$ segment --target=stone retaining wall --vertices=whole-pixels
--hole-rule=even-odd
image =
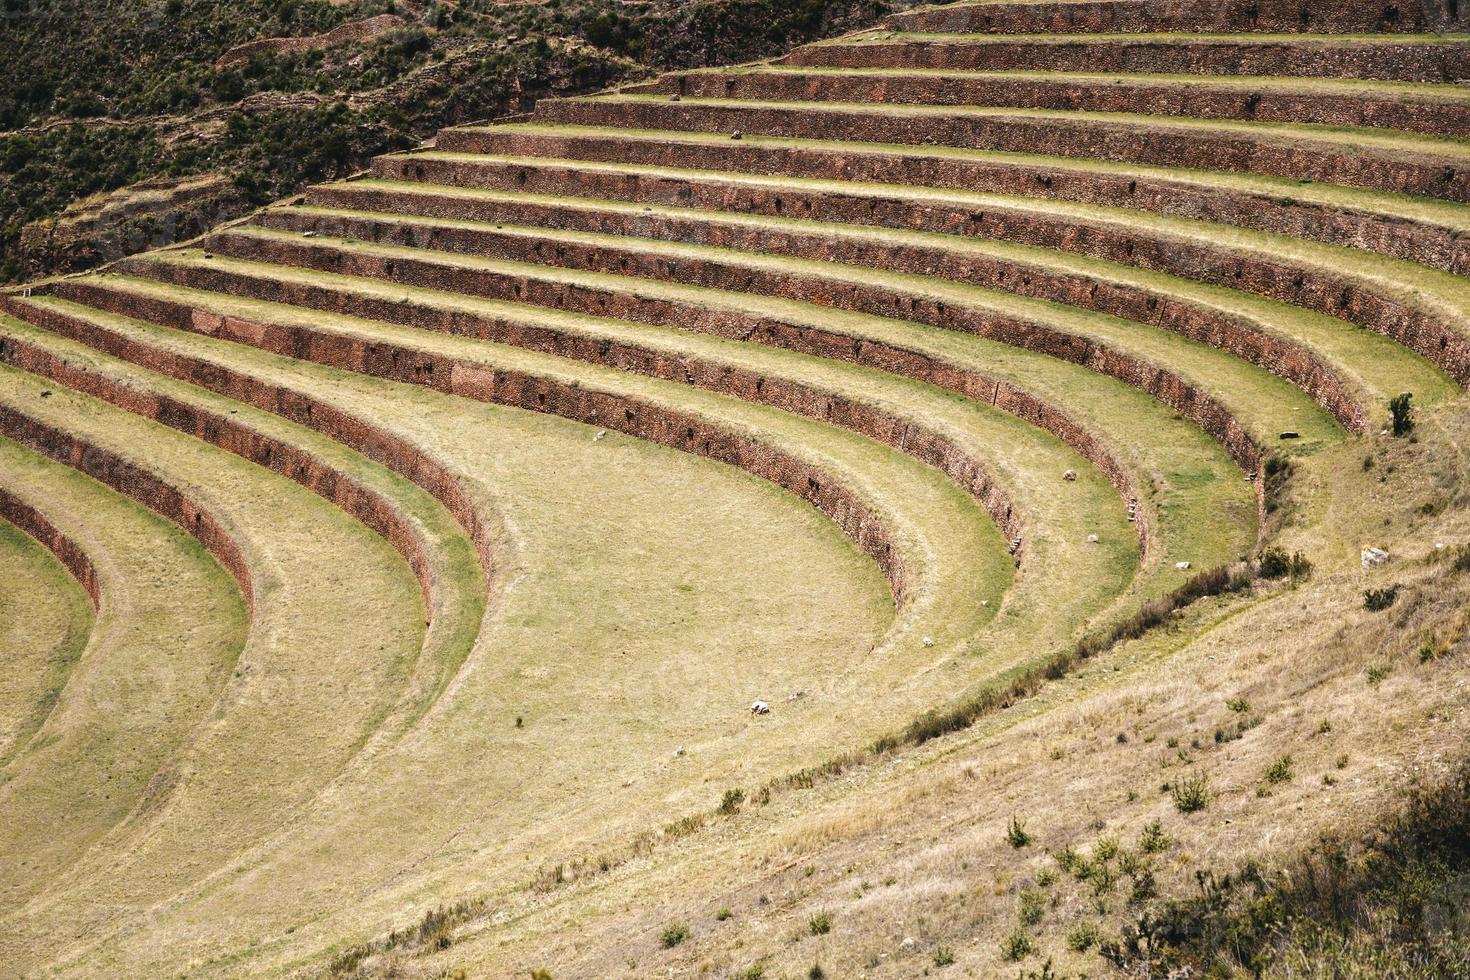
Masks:
[[[73,540],[61,531],[39,510],[5,488],[0,487],[0,517],[18,528],[47,548],[78,583],[88,597],[94,611],[100,607],[101,592],[94,564],[82,548]]]

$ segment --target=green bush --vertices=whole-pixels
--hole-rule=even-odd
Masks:
[[[1044,914],[1045,902],[1041,893],[1033,890],[1025,890],[1019,896],[1017,909],[1019,922],[1025,926],[1035,926],[1040,922]]]
[[[1200,811],[1207,807],[1210,799],[1210,792],[1207,777],[1197,774],[1183,779],[1173,784],[1170,791],[1174,803],[1179,812],[1188,814]]]
[[[1410,433],[1415,425],[1412,403],[1412,393],[1405,392],[1392,398],[1389,403],[1389,407],[1392,419],[1392,431],[1395,436],[1401,437]]]
[[[661,933],[661,941],[664,947],[671,948],[678,946],[687,940],[690,934],[687,926],[683,924],[672,924]]]
[[[1364,608],[1370,611],[1382,611],[1391,607],[1395,602],[1399,594],[1400,586],[1396,584],[1388,587],[1377,589],[1368,589],[1363,592]]]
[[[1077,952],[1084,952],[1096,945],[1100,938],[1100,930],[1094,922],[1084,921],[1079,923],[1067,933],[1066,940],[1068,947]]]
[[[718,814],[729,816],[739,812],[741,805],[745,799],[745,791],[740,788],[733,788],[726,791],[717,809]]]
[[[1266,770],[1264,775],[1265,781],[1268,785],[1278,785],[1290,781],[1293,775],[1294,767],[1294,761],[1292,755],[1288,754],[1282,756],[1273,762]]]
[[[1033,954],[1035,947],[1032,939],[1023,929],[1017,929],[1001,941],[1001,954],[1004,959],[1011,962],[1018,962]]]

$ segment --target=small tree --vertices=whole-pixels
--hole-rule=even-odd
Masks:
[[[1392,417],[1392,431],[1395,436],[1400,437],[1408,434],[1414,427],[1412,400],[1412,393],[1406,392],[1390,399],[1389,406]]]

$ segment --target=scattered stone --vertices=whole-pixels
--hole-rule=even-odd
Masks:
[[[743,134],[742,131],[737,129],[731,133],[731,140],[739,140],[743,138]]]
[[[924,647],[928,648],[934,646],[934,641],[932,637],[927,635],[922,638],[922,643]]]
[[[607,434],[607,430],[599,430],[594,436],[593,441],[597,442],[604,438]]]
[[[682,745],[678,745],[672,754],[676,758],[684,756],[686,753],[685,747]]]
[[[1071,482],[1075,481],[1077,477],[1076,471],[1069,469],[1064,472],[1063,477],[1064,481]]]
[[[912,953],[918,950],[918,941],[912,937],[906,937],[899,945],[900,952],[905,953]]]
[[[1279,438],[1283,440],[1293,440],[1300,438],[1299,432],[1288,430],[1280,433]]]
[[[43,389],[40,393],[40,398],[47,398],[52,395],[52,391],[49,389]]]
[[[1187,570],[1191,567],[1191,563],[1187,561],[1180,561],[1175,564],[1176,569],[1183,570]]]
[[[1389,562],[1391,556],[1387,551],[1374,547],[1362,548],[1360,555],[1361,567],[1366,568],[1379,567]]]
[[[788,695],[786,700],[789,702],[793,702],[801,699],[805,697],[806,693],[805,691],[798,691]]]
[[[676,93],[670,95],[669,101],[673,102],[677,102],[681,101],[681,96]]]
[[[769,706],[765,701],[757,700],[752,703],[750,710],[754,714],[761,715],[768,714],[770,710]]]
[[[1088,534],[1087,539],[1088,543],[1092,543],[1095,544],[1100,542],[1100,537],[1096,534]]]

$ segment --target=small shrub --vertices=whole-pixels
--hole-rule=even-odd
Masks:
[[[1158,893],[1157,884],[1152,870],[1145,867],[1132,877],[1132,889],[1128,900],[1130,905],[1136,905],[1150,900],[1156,897]]]
[[[1238,713],[1244,713],[1250,711],[1250,705],[1247,699],[1240,697],[1233,697],[1226,701],[1227,707],[1232,711]]]
[[[1292,755],[1286,754],[1274,761],[1265,771],[1265,782],[1270,785],[1278,785],[1290,781],[1293,775],[1294,761]]]
[[[1025,829],[1024,821],[1017,817],[1013,816],[1008,823],[1006,838],[1013,848],[1020,849],[1029,845],[1033,839]]]
[[[1034,943],[1030,936],[1022,929],[1018,929],[1002,940],[1001,946],[1001,954],[1004,959],[1011,962],[1019,962],[1032,954],[1035,948]]]
[[[1391,399],[1389,403],[1389,407],[1392,418],[1392,431],[1394,436],[1399,437],[1405,436],[1413,430],[1415,424],[1411,393],[1405,392]]]
[[[1195,775],[1176,782],[1170,790],[1174,804],[1181,813],[1191,813],[1201,811],[1208,805],[1210,794],[1207,777],[1201,775]]]
[[[730,908],[724,907],[717,911],[715,915],[716,921],[728,921],[732,916],[732,912]]]
[[[1139,849],[1146,854],[1155,854],[1168,850],[1172,845],[1172,839],[1164,832],[1161,820],[1155,820],[1145,826],[1140,836]]]
[[[1349,762],[1349,757],[1347,753],[1342,753],[1335,759],[1335,767],[1340,770],[1345,769]]]
[[[1044,913],[1044,899],[1040,892],[1032,890],[1026,890],[1021,893],[1018,902],[1018,918],[1023,926],[1036,926],[1041,920]]]
[[[1455,550],[1451,566],[1452,571],[1457,573],[1470,572],[1470,545],[1462,545]]]
[[[1381,664],[1369,667],[1366,671],[1366,677],[1370,685],[1376,686],[1386,679],[1392,671],[1392,666],[1388,664]]]
[[[552,974],[547,970],[543,968],[531,970],[530,975],[531,980],[552,980]]]
[[[1382,589],[1368,589],[1363,592],[1364,602],[1364,608],[1370,611],[1382,611],[1391,607],[1396,600],[1399,592],[1400,586],[1396,584]]]
[[[1105,862],[1113,860],[1119,853],[1119,842],[1116,837],[1111,836],[1099,837],[1094,847],[1093,853],[1098,860]]]
[[[1279,579],[1284,577],[1289,573],[1290,565],[1290,556],[1282,549],[1278,547],[1273,547],[1265,550],[1261,555],[1258,562],[1258,574],[1265,579]]]
[[[1330,721],[1331,720],[1323,719],[1317,729],[1317,734],[1328,734],[1334,729]]]
[[[829,934],[832,928],[832,923],[830,914],[824,911],[816,914],[811,917],[808,922],[808,930],[811,935],[816,936]]]
[[[825,980],[826,975],[825,972],[819,963],[815,963],[809,970],[807,974],[808,980]]]
[[[1082,921],[1067,933],[1066,940],[1068,947],[1077,952],[1085,952],[1096,944],[1100,937],[1099,927],[1091,921]]]
[[[675,924],[666,928],[661,935],[661,942],[665,948],[673,948],[685,942],[689,936],[689,931],[686,925],[680,924]]]
[[[953,950],[950,946],[941,945],[934,950],[933,957],[933,962],[936,967],[941,967],[954,964],[955,960],[955,955]]]
[[[756,962],[735,975],[734,980],[762,980],[765,976],[765,964],[760,962]]]
[[[1052,869],[1048,868],[1040,871],[1036,876],[1036,881],[1039,886],[1044,888],[1052,886],[1057,881],[1057,875]]]
[[[739,812],[741,805],[745,799],[745,791],[740,788],[733,788],[726,791],[717,810],[721,815],[730,816]]]

